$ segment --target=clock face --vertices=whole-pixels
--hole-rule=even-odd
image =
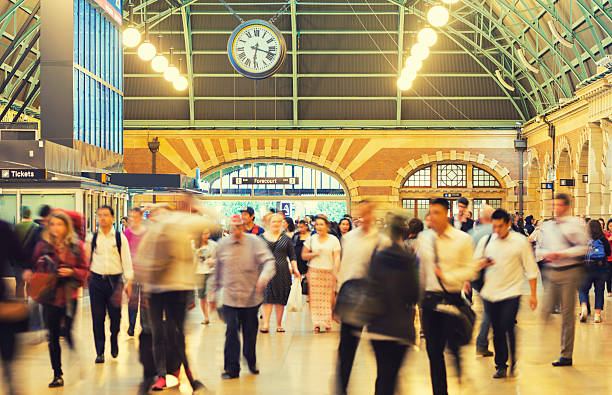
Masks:
[[[284,60],[286,53],[285,43],[279,31],[263,21],[249,21],[237,28],[230,38],[228,47],[230,60],[235,69],[242,74],[250,78],[265,78],[271,75],[280,68]]]

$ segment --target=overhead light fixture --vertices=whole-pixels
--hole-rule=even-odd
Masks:
[[[437,34],[435,30],[431,28],[427,27],[425,28],[424,28],[419,32],[417,36],[418,42],[423,44],[428,47],[432,46],[436,43],[437,39]]]
[[[460,0],[442,0],[443,3],[448,4],[454,4],[458,2]]]
[[[399,89],[403,91],[408,90],[412,87],[412,85],[413,81],[406,78],[404,78],[400,77],[397,82],[397,85]]]
[[[162,55],[158,55],[153,58],[152,62],[152,66],[153,70],[157,72],[162,73],[168,68],[169,64],[168,60],[163,56]]]
[[[411,51],[411,55],[417,59],[422,61],[426,59],[429,55],[429,51],[430,52],[428,47],[421,43],[417,43],[412,47]]]
[[[417,72],[422,68],[423,62],[419,59],[413,56],[409,56],[406,60],[405,64],[405,68],[411,70],[417,71]]]
[[[180,74],[178,68],[172,65],[171,65],[164,71],[163,75],[165,79],[169,82],[174,82],[175,79],[179,77]]]
[[[184,76],[180,76],[180,74],[178,77],[174,79],[173,83],[174,87],[177,91],[181,91],[185,90],[188,86],[188,81]]]
[[[156,53],[156,49],[154,45],[147,41],[146,41],[138,47],[138,54],[141,59],[145,61],[149,61],[153,59],[155,57]]]
[[[133,22],[133,5],[130,1],[129,8],[130,6],[129,15],[129,24],[127,28],[123,31],[122,36],[122,41],[125,47],[131,48],[135,47],[140,43],[141,39],[141,35],[139,31],[135,26]]]
[[[495,74],[499,81],[500,81],[501,85],[505,87],[506,89],[510,91],[514,91],[515,89],[512,85],[508,84],[503,78],[500,70],[498,69],[496,69]]]
[[[561,35],[556,29],[552,20],[549,20],[548,23],[549,28],[554,37],[564,46],[569,48],[573,48],[573,44],[562,37]]]
[[[441,27],[445,25],[448,21],[450,16],[448,10],[443,6],[439,5],[431,8],[427,15],[427,19],[432,26],[437,27]]]
[[[539,73],[539,69],[538,69],[529,63],[525,56],[523,47],[517,51],[517,53],[519,58],[525,67],[529,70],[534,73]]]
[[[415,70],[403,69],[400,76],[400,79],[406,79],[412,81],[416,79],[417,73]]]

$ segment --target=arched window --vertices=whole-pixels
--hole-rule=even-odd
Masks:
[[[473,178],[473,187],[493,187],[497,188],[501,187],[499,182],[492,174],[485,170],[475,166],[474,165],[472,174]]]
[[[403,187],[431,187],[431,167],[426,167],[426,168],[419,170],[408,177]]]
[[[438,170],[437,175],[438,187],[467,187],[467,166],[463,164],[438,164]]]
[[[210,195],[243,196],[346,196],[346,192],[340,181],[331,175],[316,169],[292,163],[278,162],[253,162],[229,166],[205,176],[200,184],[202,190]],[[253,182],[254,178],[258,182]]]

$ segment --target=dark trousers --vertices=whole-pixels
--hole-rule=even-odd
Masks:
[[[371,343],[373,347],[376,359],[377,367],[377,377],[375,387],[375,395],[394,395],[397,384],[397,377],[407,351],[407,346],[394,341],[388,341],[372,340]]]
[[[346,390],[348,385],[353,365],[355,356],[360,340],[360,335],[362,331],[362,327],[357,327],[343,322],[341,325],[340,336],[340,341],[338,351],[337,382],[336,382],[338,394],[346,394]]]
[[[226,336],[224,352],[224,370],[229,373],[237,375],[240,371],[240,346],[239,331],[242,331],[243,343],[243,354],[249,366],[256,367],[256,344],[258,328],[258,314],[259,306],[244,308],[240,308],[223,305],[223,314],[227,325],[226,330]]]
[[[76,309],[76,300],[71,303],[72,313],[68,315],[66,307],[61,307],[50,305],[43,305],[43,317],[48,333],[48,346],[52,368],[56,377],[64,375],[61,368],[61,357],[60,336],[64,334],[68,343],[72,348],[73,343],[72,338],[72,326]],[[62,328],[63,321],[63,330]]]
[[[138,311],[141,297],[141,288],[140,284],[133,283],[132,292],[129,299],[128,304],[128,309],[129,329],[134,330],[138,314]]]
[[[8,390],[8,393],[12,393],[13,388],[12,371],[13,362],[15,357],[16,349],[16,339],[15,326],[9,323],[4,323],[0,322],[0,354],[2,361],[3,376],[5,385],[4,387]]]
[[[148,312],[152,335],[153,347],[153,354],[158,377],[164,377],[168,372],[167,367],[168,353],[170,349],[175,355],[177,360],[184,365],[186,372],[190,369],[186,358],[185,344],[184,325],[186,314],[187,302],[190,291],[169,291],[171,292],[155,293],[149,294]],[[191,373],[187,373],[189,378]]]
[[[444,354],[444,350],[447,345],[454,356],[458,375],[461,376],[461,363],[459,347],[454,340],[450,329],[456,324],[455,318],[451,317],[447,314],[441,313],[430,308],[423,308],[423,325],[426,341],[426,348],[430,364],[430,371],[433,393],[435,395],[447,395],[447,378]]]
[[[490,317],[493,329],[493,340],[495,352],[495,359],[496,369],[507,369],[508,355],[509,350],[512,365],[516,362],[516,347],[515,324],[520,301],[520,297],[515,297],[496,302],[492,302],[484,301],[485,310]]]
[[[93,272],[90,277],[89,284],[90,301],[92,314],[93,329],[96,352],[97,356],[104,355],[105,348],[105,320],[107,312],[110,320],[111,343],[117,342],[117,338],[120,327],[121,315],[121,299],[123,288],[122,275],[106,276],[101,276]]]
[[[604,299],[605,283],[609,275],[609,271],[601,271],[589,270],[586,274],[579,290],[579,298],[580,304],[585,303],[587,304],[587,308],[590,314],[591,308],[589,298],[589,293],[592,286],[594,287],[595,299],[595,309],[603,309],[604,303]]]
[[[489,343],[488,336],[489,331],[491,327],[491,321],[486,311],[484,311],[482,317],[481,325],[480,326],[479,333],[476,340],[477,351],[481,351],[488,350]]]
[[[609,270],[606,280],[606,288],[608,293],[612,293],[612,270]],[[608,266],[611,267],[612,267],[612,262],[610,261],[608,261]]]

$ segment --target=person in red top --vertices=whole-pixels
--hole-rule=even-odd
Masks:
[[[606,225],[606,229],[604,230],[605,236],[610,243],[612,249],[612,219],[609,219]],[[608,297],[612,297],[612,270],[611,270],[607,280],[606,281],[606,288],[608,293]],[[608,264],[609,268],[612,268],[612,255],[611,255],[607,258],[608,260]]]
[[[35,273],[54,273],[57,277],[54,296],[43,304],[43,318],[48,331],[49,352],[54,375],[53,381],[48,385],[51,388],[64,386],[63,373],[61,367],[61,350],[59,341],[61,324],[63,319],[66,330],[66,339],[70,347],[73,348],[73,342],[71,332],[78,296],[78,289],[83,286],[89,272],[86,252],[83,241],[79,240],[74,230],[70,216],[60,211],[55,211],[50,214],[47,225],[42,234],[42,240],[37,243],[33,256]]]

